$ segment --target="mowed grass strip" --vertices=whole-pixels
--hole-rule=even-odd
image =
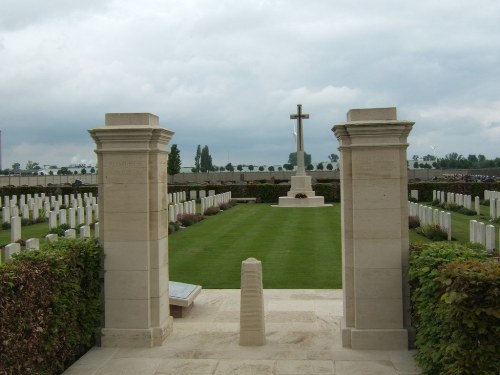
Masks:
[[[227,211],[207,219],[193,226],[169,236],[169,260],[170,280],[199,284],[206,288],[240,288],[241,261],[253,257],[262,261],[264,288],[304,288],[309,289],[342,288],[341,255],[340,205],[336,204],[332,207],[310,208],[279,208],[264,204],[240,204]]]

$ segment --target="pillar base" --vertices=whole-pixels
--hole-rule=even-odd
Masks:
[[[126,329],[102,328],[101,347],[133,347],[137,348],[142,347],[146,348],[156,346],[161,346],[163,343],[173,330],[173,319],[170,315],[165,323],[162,327],[156,327],[148,329]]]
[[[346,348],[350,348],[354,350],[408,350],[408,331],[405,329],[366,329],[342,328],[342,346]]]

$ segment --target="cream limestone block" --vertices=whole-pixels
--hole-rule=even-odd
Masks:
[[[387,179],[401,179],[401,170],[398,165],[393,162],[398,158],[399,154],[396,149],[380,150],[375,151],[369,150],[360,150],[356,149],[353,153],[352,158],[352,180],[354,181],[358,180]]]
[[[150,292],[148,289],[150,274],[148,270],[143,271],[127,270],[123,271],[117,270],[106,270],[106,281],[104,285],[106,299],[139,299],[147,297]]]
[[[353,209],[376,209],[401,208],[401,196],[400,179],[378,179],[376,180],[357,180],[355,184],[353,184],[353,195],[359,197],[353,204]],[[404,196],[404,202],[408,199]]]
[[[401,268],[392,269],[380,268],[357,268],[354,281],[356,286],[356,297],[362,299],[398,299],[402,298],[401,269]]]
[[[157,240],[166,237],[168,234],[168,214],[167,209],[163,211],[150,211],[149,218],[149,224],[150,228],[149,235],[150,240]]]
[[[149,281],[151,286],[150,289],[150,293],[151,297],[158,297],[165,294],[168,290],[168,284],[169,280],[168,275],[168,266],[163,266],[160,268],[151,268],[149,274]]]
[[[149,201],[150,207],[154,207],[161,211],[168,209],[168,198],[167,193],[168,189],[167,184],[163,183],[156,183],[151,185],[149,193]]]
[[[165,237],[157,240],[150,241],[150,255],[149,262],[151,268],[159,268],[163,266],[168,266],[168,238],[166,235]]]
[[[379,298],[375,299],[371,298],[356,298],[356,323],[355,327],[359,329],[403,329],[403,306],[402,297],[394,299],[386,298]]]
[[[348,122],[359,121],[365,122],[366,121],[396,120],[397,120],[397,109],[394,107],[388,107],[386,108],[374,108],[352,109],[349,110],[346,117]]]
[[[104,221],[99,221],[104,223],[102,234],[104,241],[134,241],[149,240],[149,215],[147,212],[141,213],[135,213],[121,212],[119,213],[115,213],[111,215],[104,215]]]
[[[105,327],[111,327],[121,329],[146,329],[150,328],[150,298],[138,299],[111,299],[106,297],[105,302],[106,313],[105,316]]]
[[[147,212],[149,206],[148,195],[148,189],[146,184],[135,184],[129,183],[127,184],[104,184],[102,188],[103,194],[105,195],[107,204],[104,212],[108,213],[119,212]],[[133,200],[129,198],[134,197]]]
[[[146,154],[137,152],[128,153],[118,155],[110,154],[106,154],[106,158],[103,161],[103,168],[106,172],[102,175],[104,176],[102,183],[105,184],[109,183],[112,184],[125,184],[129,183],[134,184],[146,183],[148,176],[148,158]]]
[[[401,242],[397,239],[354,239],[355,264],[356,268],[380,268],[384,269],[389,268],[397,268],[401,267],[402,261],[402,255]],[[384,252],[382,252],[376,250],[384,247]]]
[[[105,116],[105,120],[106,126],[129,126],[146,125],[155,127],[159,127],[159,117],[153,114],[147,113],[106,113]]]
[[[104,270],[147,270],[149,267],[149,241],[108,241],[105,243],[106,249],[106,255],[104,258]]]
[[[353,210],[353,238],[376,239],[382,239],[391,238],[396,239],[401,237],[400,218],[400,209],[391,209],[369,210],[362,209],[358,210]]]
[[[155,325],[161,326],[168,322],[172,317],[170,316],[169,303],[168,292],[165,293],[158,297],[151,297],[151,312],[152,310],[151,318],[151,322]]]
[[[167,154],[151,153],[149,159],[149,182],[152,184],[157,183],[161,183],[167,180],[167,164],[168,158]]]
[[[394,348],[398,348],[402,349],[406,347],[408,342],[408,331],[405,329],[376,329],[364,330],[352,329],[351,334],[351,344],[353,349],[360,350],[369,350],[376,348],[379,350],[394,350]],[[391,373],[384,372],[384,375]]]

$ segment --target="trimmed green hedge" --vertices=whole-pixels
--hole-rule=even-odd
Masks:
[[[13,260],[0,265],[0,374],[58,374],[95,344],[96,332],[101,323],[101,307],[100,298],[101,284],[99,276],[102,249],[98,242],[92,239],[61,239],[56,242],[48,244],[38,251],[23,251],[13,256]]]
[[[410,270],[409,269],[412,307],[412,324],[416,331],[417,361],[427,375],[443,375],[468,374],[496,375],[500,367],[500,264],[497,259],[489,257],[484,251],[468,248],[462,245],[442,242],[411,245]]]

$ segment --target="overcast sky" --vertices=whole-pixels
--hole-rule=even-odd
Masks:
[[[500,0],[422,0],[416,1],[374,0],[251,0],[109,0],[0,0],[0,127],[2,138],[2,168],[32,160],[42,164],[64,165],[95,160],[94,145],[86,129],[103,126],[105,112],[150,112],[160,116],[160,125],[175,132],[172,142],[178,145],[184,166],[192,166],[197,145],[208,145],[215,165],[242,164],[266,165],[287,163],[289,152],[295,151],[292,133],[294,123],[289,118],[300,102],[310,119],[304,121],[305,147],[315,163],[328,160],[329,153],[337,153],[338,144],[331,130],[334,124],[345,121],[346,112],[352,108],[397,106],[399,119],[416,121],[409,140],[408,156],[457,152],[464,155],[483,154],[490,159],[499,156],[500,124]]]

